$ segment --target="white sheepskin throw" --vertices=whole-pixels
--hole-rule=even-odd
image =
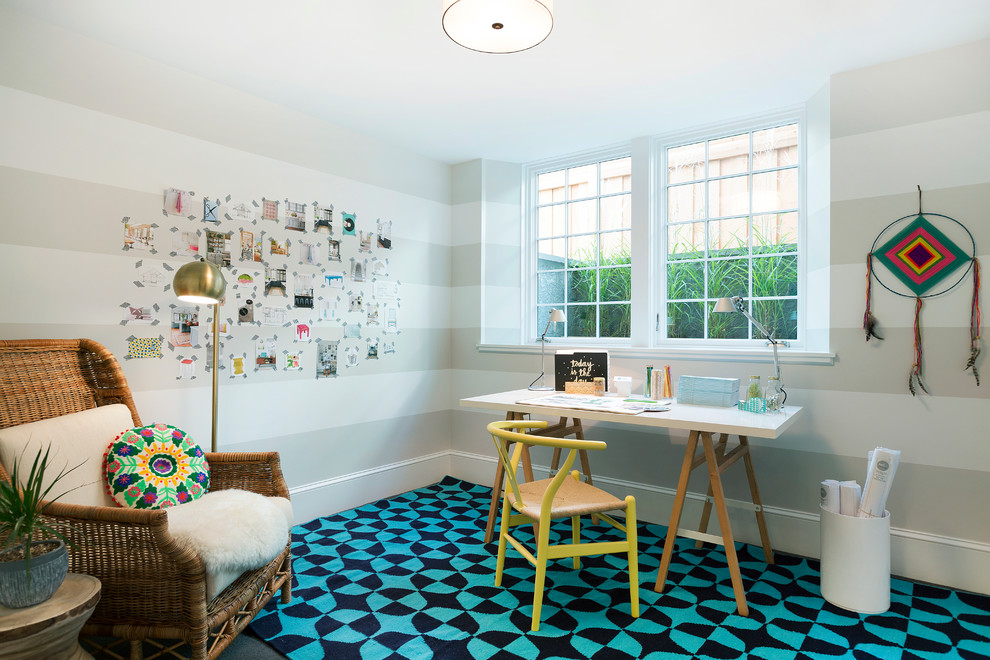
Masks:
[[[193,549],[203,561],[207,574],[207,601],[211,599],[245,571],[260,568],[275,558],[283,549],[288,541],[292,518],[291,504],[286,498],[265,496],[242,490],[228,489],[211,492],[194,501],[165,509],[168,516],[170,534],[180,543]]]

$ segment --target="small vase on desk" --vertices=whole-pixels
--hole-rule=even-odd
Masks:
[[[760,376],[754,375],[750,377],[746,392],[746,399],[748,400],[761,397],[763,393],[760,380]]]
[[[767,412],[776,412],[781,410],[783,396],[781,390],[779,377],[773,376],[769,376],[765,392],[766,408]]]

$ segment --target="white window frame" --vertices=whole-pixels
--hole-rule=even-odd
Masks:
[[[539,225],[537,208],[539,199],[538,178],[541,174],[559,170],[579,167],[633,156],[631,144],[627,142],[603,148],[528,164],[524,167],[523,224],[522,250],[523,254],[523,271],[522,278],[524,291],[521,297],[523,306],[521,317],[523,322],[522,343],[538,343],[543,330],[536,328],[538,313],[537,289]],[[630,338],[600,337],[569,337],[565,335],[555,339],[558,345],[576,344],[587,345],[630,346]],[[630,335],[635,333],[634,327],[636,322],[634,301],[630,300],[632,312]],[[637,194],[634,187],[630,194],[631,199]],[[630,238],[634,230],[630,226]]]
[[[782,350],[804,350],[806,343],[807,316],[806,312],[807,240],[807,126],[803,107],[790,110],[656,137],[652,140],[650,159],[656,165],[652,182],[651,205],[655,212],[655,234],[658,240],[654,240],[650,257],[656,274],[651,280],[651,299],[656,301],[655,324],[651,331],[652,345],[657,347],[695,349],[702,347],[736,348],[743,349],[766,345],[767,340],[755,336],[749,339],[666,338],[667,316],[667,247],[668,234],[666,220],[667,208],[667,150],[696,142],[721,139],[745,132],[753,132],[789,124],[798,124],[798,168],[797,313],[797,326],[796,339],[788,339],[781,345]]]
[[[560,337],[553,342],[558,346],[592,346],[613,347],[617,355],[650,357],[665,356],[687,359],[711,359],[716,356],[762,356],[768,342],[762,339],[708,339],[666,338],[666,217],[666,148],[792,123],[798,124],[799,143],[798,158],[798,256],[797,337],[781,349],[781,361],[830,364],[834,354],[808,348],[807,274],[808,258],[807,198],[808,194],[808,129],[805,107],[800,106],[668,134],[639,138],[619,144],[528,164],[523,169],[522,246],[521,344],[539,346],[536,329],[537,295],[538,218],[537,213],[538,188],[537,177],[541,173],[624,157],[632,157],[632,316],[630,339],[579,337]],[[502,350],[493,344],[488,350]]]

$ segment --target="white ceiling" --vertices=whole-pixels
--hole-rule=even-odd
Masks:
[[[990,0],[559,0],[555,4],[555,26],[549,38],[535,49],[508,55],[481,54],[458,47],[445,36],[440,24],[440,0],[0,0],[1,4],[68,29],[450,164],[477,158],[524,162],[800,104],[821,88],[831,74],[990,37]]]

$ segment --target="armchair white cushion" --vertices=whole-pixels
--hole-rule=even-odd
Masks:
[[[247,491],[230,489],[211,492],[192,502],[168,508],[169,532],[179,542],[193,549],[203,561],[207,572],[207,601],[211,600],[245,571],[260,568],[276,557],[286,545],[293,520],[291,503],[286,498],[265,496]],[[87,506],[119,507],[107,491],[103,469],[103,456],[111,441],[124,431],[134,426],[129,408],[122,404],[114,404],[7,428],[0,430],[0,459],[6,467],[16,460],[24,462],[25,477],[39,448],[51,445],[49,480],[62,468],[80,465],[53,489],[52,496],[69,491],[58,501]]]
[[[39,449],[51,446],[49,458],[52,467],[46,474],[45,486],[64,467],[80,466],[64,478],[51,493],[50,497],[69,491],[58,501],[87,506],[118,506],[107,492],[103,471],[103,455],[112,440],[134,425],[129,407],[122,404],[112,404],[43,420],[14,426],[0,430],[0,461],[9,468],[15,460],[23,464],[23,474],[25,478]]]

